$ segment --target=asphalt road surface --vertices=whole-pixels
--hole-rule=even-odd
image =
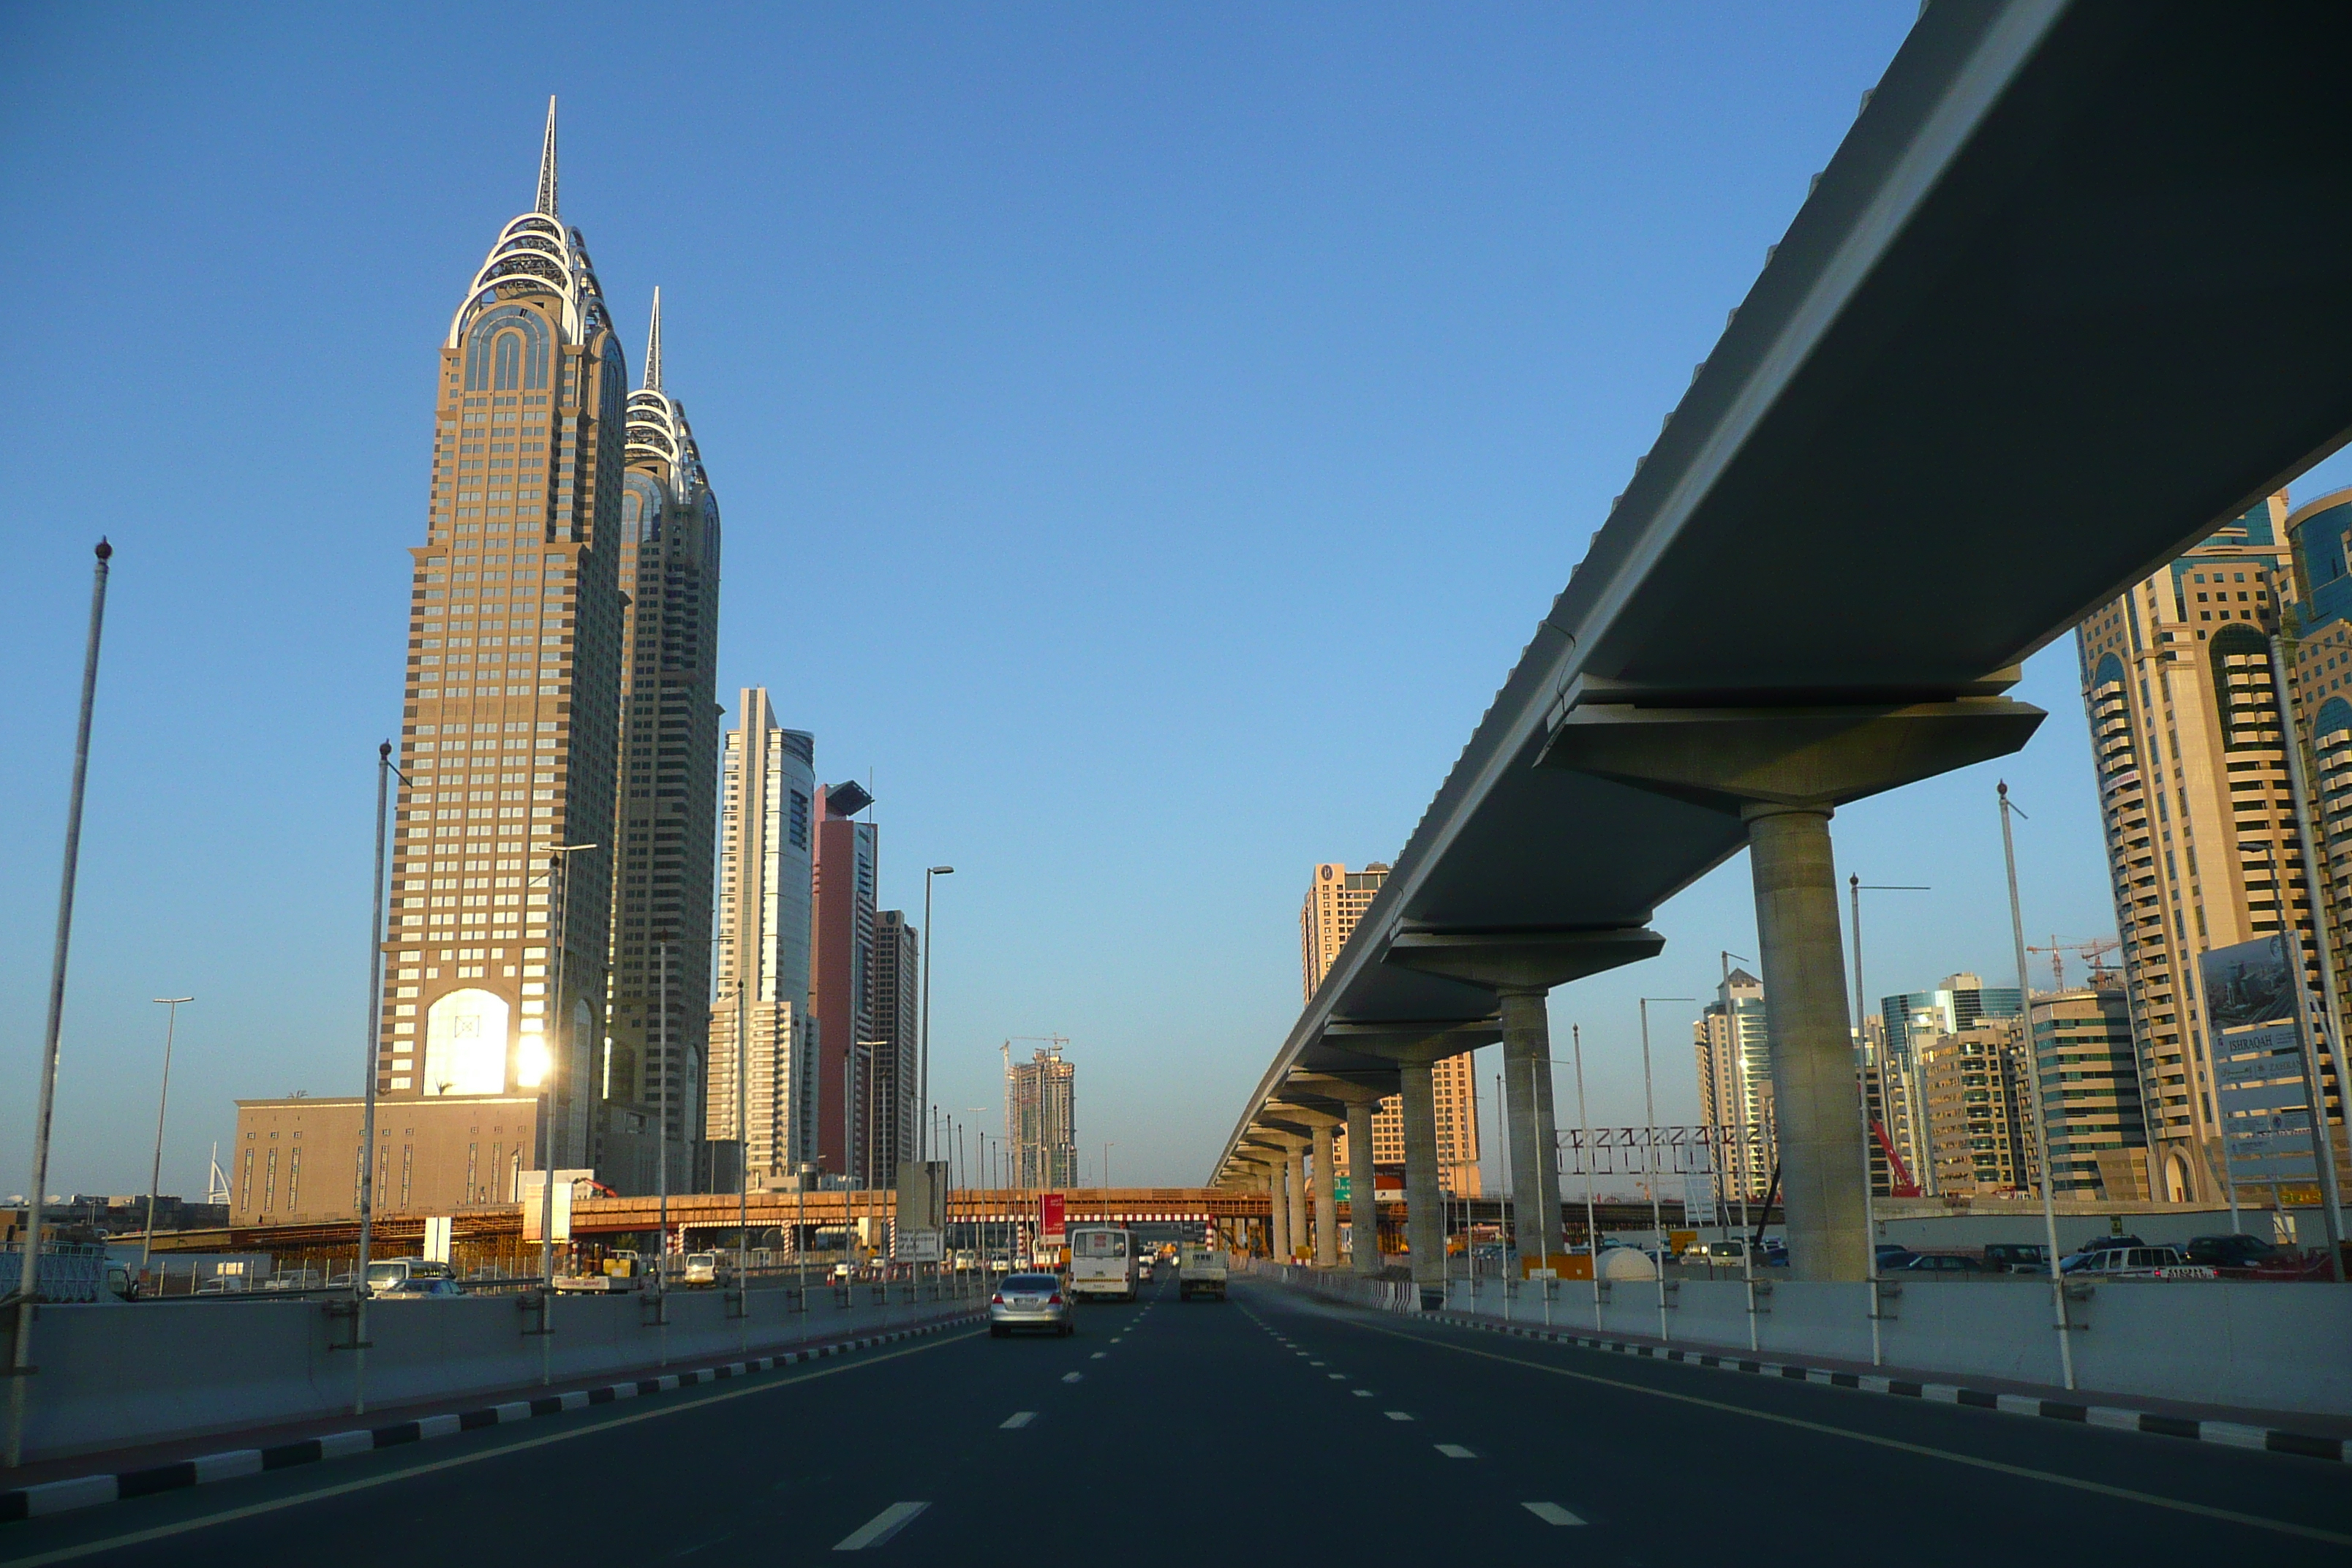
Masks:
[[[992,1341],[982,1329],[526,1423],[0,1528],[0,1562],[175,1564],[227,1563],[759,1564],[840,1562],[849,1553],[954,1565],[1297,1563],[1894,1564],[2352,1563],[2352,1478],[2342,1466],[1543,1345],[1312,1303],[1276,1288],[1237,1284],[1231,1302],[1180,1302],[1164,1280],[1136,1304],[1083,1307],[1076,1337]]]

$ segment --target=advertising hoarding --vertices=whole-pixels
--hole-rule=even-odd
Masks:
[[[2216,1104],[2232,1181],[2311,1180],[2316,1170],[2304,1070],[2302,1034],[2289,952],[2283,936],[2275,935],[2205,952],[2200,959]]]
[[[1066,1194],[1059,1193],[1042,1194],[1039,1202],[1039,1240],[1045,1246],[1059,1247],[1066,1244],[1067,1232]]]

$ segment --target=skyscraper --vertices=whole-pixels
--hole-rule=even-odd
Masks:
[[[816,1148],[818,1026],[809,1011],[815,786],[811,734],[777,727],[765,688],[746,688],[739,698],[736,724],[724,737],[720,883],[718,894],[718,984],[709,1010],[707,1137],[742,1142],[745,1166],[752,1184],[789,1173]],[[745,1039],[744,1127],[736,1124],[738,1027]]]
[[[609,1095],[656,1110],[666,1075],[674,1190],[692,1166],[689,1137],[701,1135],[705,1001],[710,994],[711,888],[718,745],[715,666],[720,557],[719,515],[683,405],[665,389],[659,289],[655,290],[642,384],[627,400],[619,531],[619,572],[626,600],[621,649],[621,765],[616,777],[618,868],[613,898]],[[662,985],[657,944],[668,938],[667,1030],[656,1026]],[[666,1037],[669,1060],[656,1059]]]
[[[2021,1020],[2013,1015],[1934,1037],[1920,1051],[1919,1065],[1934,1183],[1927,1190],[1935,1195],[1993,1195],[2036,1191],[2040,1177]]]
[[[1015,1185],[1030,1188],[1058,1188],[1075,1184],[1077,1174],[1074,1066],[1062,1058],[1059,1045],[1036,1049],[1030,1062],[1013,1062],[1007,1057],[1005,1095],[1008,1144],[1013,1153]]]
[[[507,223],[462,296],[442,345],[427,541],[414,549],[398,838],[381,1020],[379,1093],[394,1100],[499,1095],[545,1080],[551,1101],[550,1159],[559,1166],[590,1163],[601,1090],[621,621],[616,567],[626,368],[583,243],[558,216],[555,112],[551,101],[534,207]],[[552,847],[594,846],[556,858]]]
[[[849,783],[818,789],[811,969],[811,1007],[820,1027],[816,1093],[819,1108],[815,1159],[828,1171],[866,1184],[873,1175],[873,975],[879,834],[875,823],[855,819],[873,800],[864,787]]]
[[[1767,1006],[1761,982],[1746,971],[1734,968],[1693,1027],[1703,1124],[1717,1128],[1723,1159],[1717,1191],[1726,1200],[1738,1197],[1743,1178],[1749,1198],[1766,1197],[1776,1156]],[[1743,1121],[1748,1137],[1743,1146],[1738,1136]]]
[[[1302,978],[1306,999],[1311,1002],[1313,994],[1390,872],[1388,865],[1374,861],[1357,873],[1339,864],[1318,865],[1301,910]],[[1482,1192],[1479,1131],[1473,1055],[1465,1053],[1438,1061],[1433,1068],[1441,1189],[1455,1196],[1475,1196]],[[1404,1157],[1401,1097],[1389,1095],[1378,1103],[1372,1123],[1374,1164],[1402,1167]],[[1335,1167],[1349,1169],[1348,1140],[1344,1129],[1335,1133]]]
[[[2211,1068],[2198,987],[2197,955],[2281,931],[2282,903],[2311,952],[2311,919],[2294,826],[2266,634],[2294,590],[2286,536],[2287,497],[2276,493],[2095,611],[2077,627],[2078,658],[2092,740],[2150,1152],[2156,1199],[2214,1201],[2222,1194]],[[2322,635],[2314,678],[2330,674],[2341,641]]]
[[[870,1009],[875,1029],[876,1138],[875,1170],[878,1184],[895,1186],[898,1163],[917,1158],[919,1123],[923,1113],[919,1079],[919,934],[902,910],[890,910],[877,913],[873,963],[874,999]]]
[[[2149,1196],[2147,1140],[2128,1003],[2121,989],[2096,984],[2102,977],[2095,971],[2093,985],[2034,995],[2031,1008],[2036,1072],[2040,1077],[2055,1195],[2124,1201]]]
[[[1885,1076],[1885,1127],[1926,1194],[1937,1192],[1938,1173],[1925,1070],[1928,1049],[1941,1040],[1974,1029],[1979,1023],[2017,1017],[2022,1008],[2021,994],[2014,987],[1987,987],[1977,974],[1964,973],[1948,975],[1936,990],[1882,996],[1878,1015],[1884,1047],[1877,1059]]]

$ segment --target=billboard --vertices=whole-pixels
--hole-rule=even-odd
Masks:
[[[2213,1086],[2232,1182],[2311,1179],[2316,1171],[2304,1068],[2304,1051],[2293,970],[2284,938],[2276,935],[2208,952],[2200,956]]]
[[[2200,956],[2200,965],[2210,1026],[2215,1034],[2294,1019],[2296,1013],[2284,944],[2281,937],[2273,936],[2207,952]]]
[[[1057,1247],[1066,1244],[1066,1195],[1060,1193],[1041,1194],[1039,1204],[1039,1241],[1045,1245]]]

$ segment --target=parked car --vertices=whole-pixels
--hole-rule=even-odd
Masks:
[[[1066,1337],[1074,1332],[1071,1299],[1057,1275],[1030,1272],[1007,1275],[992,1297],[989,1312],[991,1337],[1006,1338],[1018,1330],[1041,1331]]]
[[[1983,1248],[1984,1261],[1999,1269],[2019,1273],[2046,1273],[2048,1250],[2042,1244],[2008,1243],[1990,1243]]]
[[[1882,1265],[1882,1273],[1897,1272],[1911,1276],[1928,1275],[1956,1276],[1966,1275],[1990,1275],[2008,1272],[2004,1268],[1969,1255],[1935,1253],[1912,1255],[1907,1261],[1895,1268]]]
[[[371,1263],[367,1271],[368,1294],[373,1299],[381,1300],[458,1297],[467,1293],[446,1264],[418,1258],[380,1260]]]
[[[2212,1279],[2218,1276],[2213,1266],[2189,1264],[2179,1248],[2168,1246],[2112,1247],[2077,1254],[2061,1266],[2063,1273],[2070,1277],[2114,1279]]]
[[[2301,1255],[2252,1235],[2240,1233],[2210,1235],[2191,1237],[2185,1250],[2189,1261],[2230,1268],[2252,1268],[2293,1258],[2299,1262]]]
[[[2089,1238],[2074,1249],[2069,1257],[2078,1257],[2090,1253],[2116,1248],[2143,1247],[2150,1245],[2133,1234]],[[2062,1271],[2066,1265],[2062,1258]]]

